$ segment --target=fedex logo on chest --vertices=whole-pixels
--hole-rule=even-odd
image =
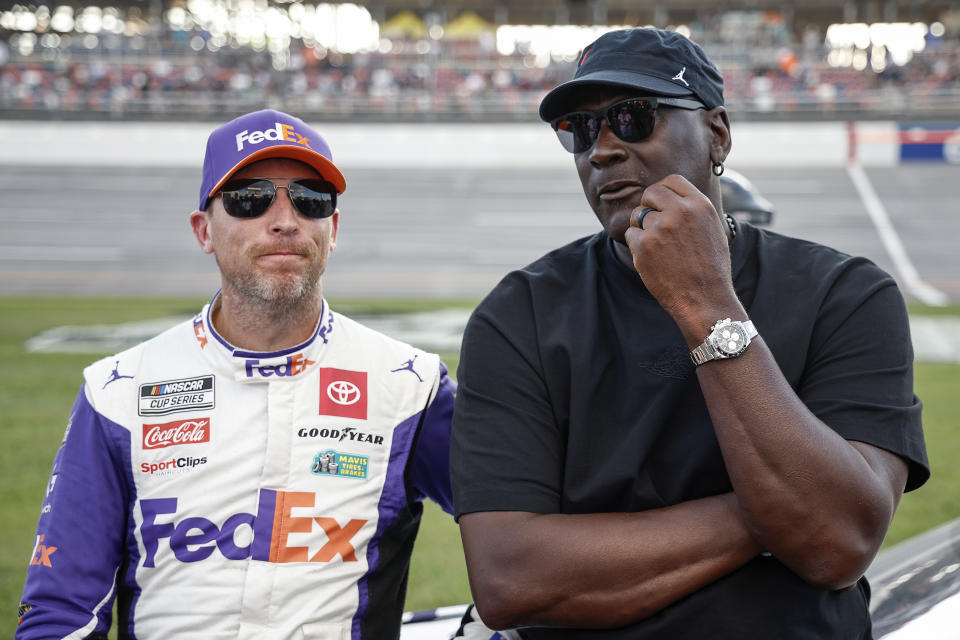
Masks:
[[[246,129],[235,136],[238,152],[243,150],[245,144],[257,145],[267,141],[276,141],[283,140],[290,141],[310,149],[309,138],[301,135],[295,130],[294,126],[287,124],[282,124],[277,122],[274,128],[258,131],[250,132]]]
[[[166,540],[177,561],[184,563],[200,562],[217,551],[228,560],[250,559],[274,563],[292,563],[296,562],[327,563],[339,556],[343,562],[357,562],[355,536],[369,520],[356,518],[345,521],[324,515],[308,514],[315,505],[316,494],[309,492],[290,492],[260,489],[257,513],[235,513],[219,523],[200,516],[177,518],[179,498],[142,499],[140,505],[143,518],[140,530],[145,551],[143,567],[153,568],[162,541]]]

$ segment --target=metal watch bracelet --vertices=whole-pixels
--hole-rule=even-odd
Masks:
[[[756,337],[758,333],[752,321],[732,321],[728,318],[719,321],[711,327],[711,331],[702,344],[693,349],[690,353],[691,358],[695,365],[698,366],[712,360],[737,357],[742,354],[750,343],[752,338]],[[728,341],[728,347],[725,351],[717,346],[724,340]],[[725,330],[731,335],[723,336]]]

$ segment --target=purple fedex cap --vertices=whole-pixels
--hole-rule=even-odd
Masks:
[[[677,32],[648,28],[634,28],[607,32],[583,49],[574,78],[552,89],[542,100],[539,110],[540,118],[549,122],[576,107],[577,99],[582,96],[584,90],[598,85],[616,87],[648,95],[674,97],[693,96],[710,109],[724,104],[722,75],[698,45]]]
[[[329,146],[319,133],[298,118],[273,110],[262,110],[241,116],[223,125],[211,133],[208,139],[204,160],[199,202],[199,209],[205,209],[211,195],[217,192],[236,171],[256,161],[271,158],[286,158],[299,161],[311,166],[341,194],[347,185],[342,174],[332,161],[332,153]]]

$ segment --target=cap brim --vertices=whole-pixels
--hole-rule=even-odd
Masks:
[[[586,86],[601,86],[620,87],[625,89],[647,91],[655,95],[675,97],[692,95],[692,91],[663,78],[635,72],[615,70],[605,70],[586,74],[555,87],[542,100],[539,109],[539,117],[547,123],[574,108],[574,95]]]
[[[240,169],[257,161],[272,158],[286,158],[302,162],[314,168],[322,177],[336,188],[338,194],[342,194],[346,188],[345,178],[337,167],[326,157],[312,150],[291,145],[277,145],[261,149],[249,155],[229,170],[221,180],[212,187],[207,195],[207,201],[214,194]]]

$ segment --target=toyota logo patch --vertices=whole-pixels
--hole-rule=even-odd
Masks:
[[[358,402],[361,396],[360,389],[354,384],[350,382],[341,380],[337,380],[328,385],[326,391],[328,398],[333,402],[339,405],[344,406],[352,405]]]
[[[367,371],[354,371],[322,366],[319,370],[319,415],[334,416],[367,420]]]

